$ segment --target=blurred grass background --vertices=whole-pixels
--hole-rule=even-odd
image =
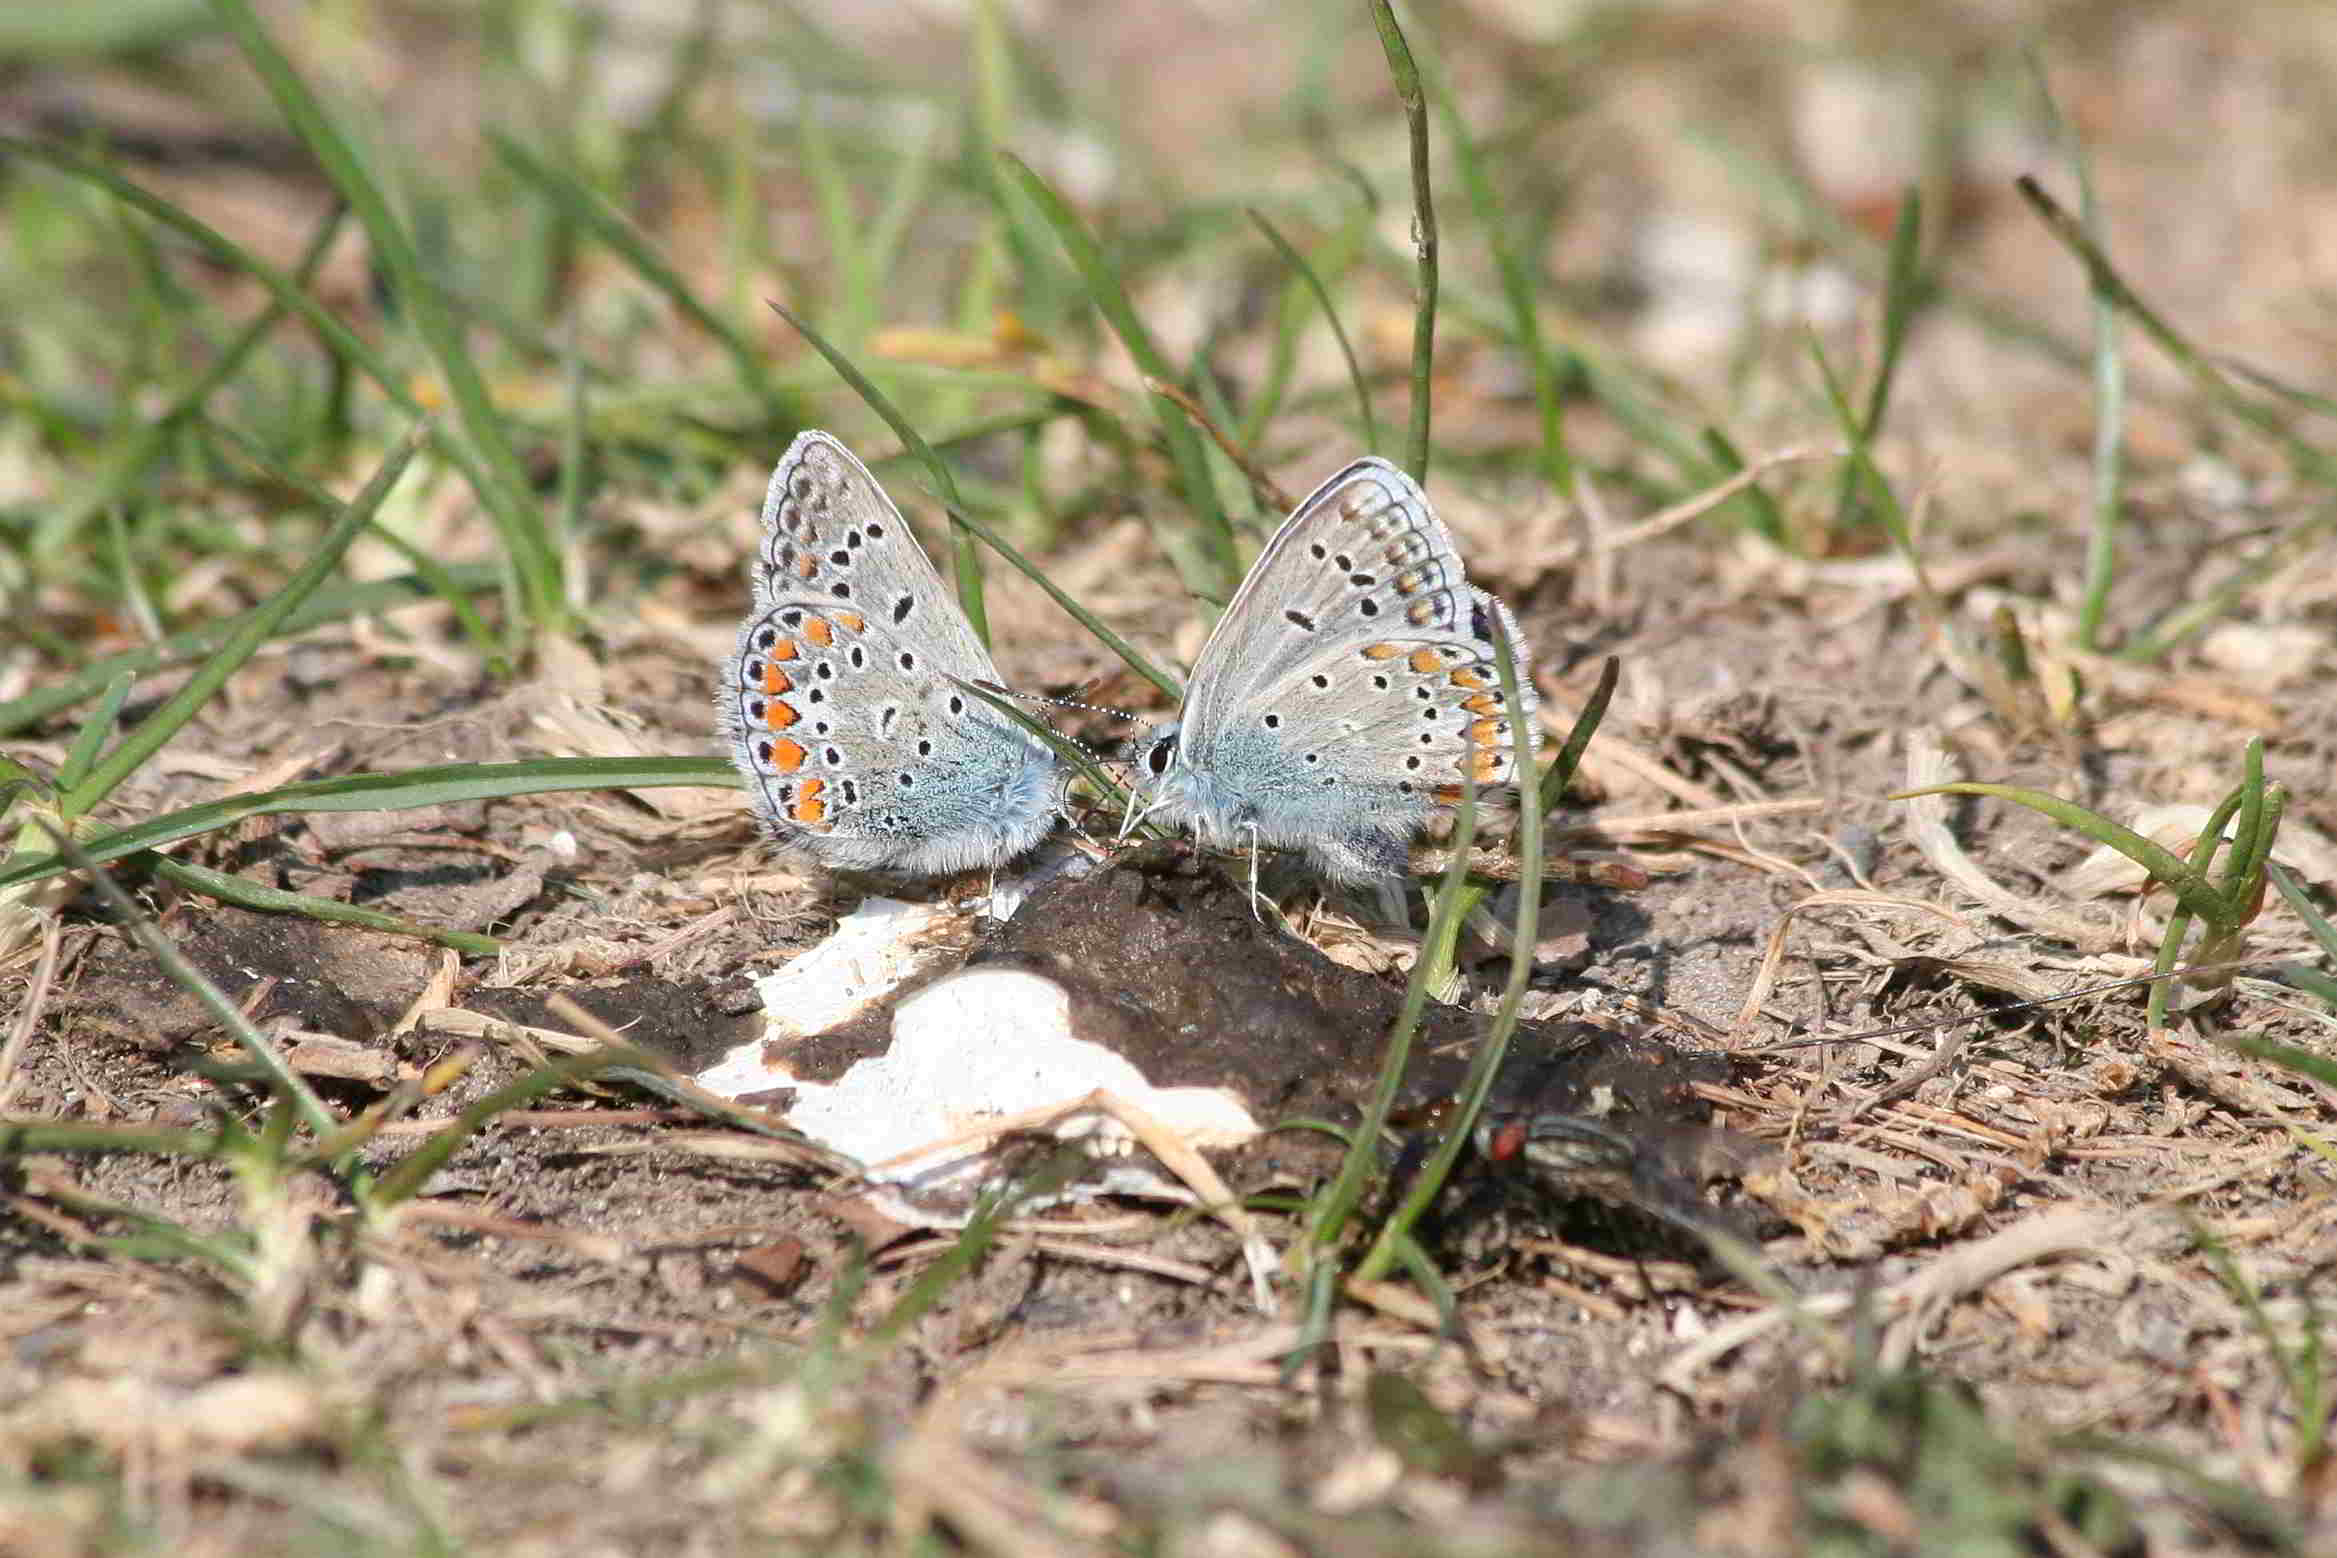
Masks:
[[[871,424],[762,301],[781,300],[854,358],[969,475],[972,500],[1025,544],[1138,507],[1204,594],[1227,567],[1180,538],[1220,506],[1265,524],[1237,472],[1146,410],[1131,367],[1010,153],[1097,233],[1151,345],[1146,370],[1186,386],[1291,486],[1405,427],[1414,277],[1404,132],[1377,40],[1354,7],[393,6],[223,7],[151,4],[18,11],[0,37],[10,130],[0,356],[10,417],[0,450],[0,525],[18,647],[0,694],[25,688],[24,638],[49,651],[156,635],[267,589],[323,522],[299,483],[349,484],[420,407],[442,410],[434,443],[369,543],[506,569],[505,648],[658,579],[663,561],[615,500],[695,505],[816,417],[866,439]],[[2088,146],[2107,251],[2159,311],[2270,408],[2256,426],[2194,391],[2176,362],[2128,344],[2117,428],[2155,475],[2129,496],[2143,523],[2175,477],[2239,483],[2320,407],[2263,386],[2310,383],[2325,354],[2326,105],[2313,90],[2330,31],[2308,7],[2239,6],[2208,33],[2180,6],[1519,6],[1445,6],[1412,24],[1434,106],[1431,165],[1442,259],[1433,441],[1443,468],[1500,503],[1552,505],[1580,471],[1617,502],[1648,510],[1712,485],[1753,453],[1836,437],[1820,355],[1852,393],[1883,471],[1931,499],[1931,521],[1980,538],[2034,525],[2080,530],[2097,482],[2098,344],[2085,271],[2012,192],[2031,173],[2073,209]],[[1757,491],[1720,512],[1810,556],[1882,546],[1872,503],[1778,505]],[[1366,425],[1312,288],[1262,226],[1305,260],[1353,339],[1378,417]],[[271,294],[238,252],[282,278],[313,272],[310,318],[263,318]],[[2101,632],[2126,642],[2175,604],[2143,581]],[[1880,307],[1907,198],[1921,201],[1890,328]],[[119,179],[181,214],[173,224],[124,202]],[[316,119],[287,117],[283,81],[304,82]],[[254,38],[284,57],[274,82],[251,65]]]

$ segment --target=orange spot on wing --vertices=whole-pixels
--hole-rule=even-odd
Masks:
[[[797,798],[789,813],[796,822],[807,825],[816,825],[824,819],[827,809],[826,803],[819,798],[826,782],[818,777],[803,781],[797,793]]]
[[[791,739],[783,739],[771,744],[768,750],[771,763],[779,772],[790,773],[797,771],[807,756],[807,749],[801,744]]]
[[[766,663],[762,686],[767,694],[776,697],[793,690],[794,682],[776,663]],[[790,642],[786,647],[792,652],[793,646]]]
[[[1467,666],[1453,671],[1448,675],[1448,680],[1451,685],[1469,689],[1479,689],[1491,686],[1493,682],[1481,671]]]
[[[802,579],[807,581],[813,578],[818,569],[817,559],[807,551],[799,556],[793,566],[793,571]]]
[[[1368,659],[1384,661],[1395,658],[1404,652],[1399,645],[1384,642],[1367,646],[1360,652]]]
[[[814,645],[823,649],[830,647],[835,639],[833,631],[827,620],[817,617],[809,617],[803,625],[804,636]]]
[[[1469,740],[1489,747],[1500,738],[1500,722],[1493,718],[1485,718],[1477,721],[1468,728],[1467,735]]]
[[[768,659],[783,661],[796,659],[799,653],[799,647],[792,639],[781,639],[767,651]]]
[[[1500,754],[1489,747],[1479,747],[1470,753],[1464,772],[1479,783],[1489,783],[1499,779],[1502,763]]]
[[[1423,675],[1431,674],[1438,669],[1441,663],[1441,657],[1438,651],[1432,648],[1423,647],[1412,652],[1406,662],[1414,672]]]
[[[1426,626],[1435,620],[1436,614],[1435,602],[1424,599],[1413,603],[1407,610],[1407,619],[1416,626]]]
[[[1500,707],[1500,699],[1492,692],[1479,692],[1462,701],[1461,707],[1479,715],[1489,715],[1497,713]]]
[[[1448,785],[1438,787],[1433,793],[1434,799],[1441,803],[1457,805],[1463,798],[1464,791],[1461,785]]]
[[[766,705],[765,722],[768,727],[775,730],[785,730],[800,720],[801,715],[786,702],[774,700]]]
[[[858,633],[865,630],[865,619],[855,612],[836,612],[834,621],[849,632]]]

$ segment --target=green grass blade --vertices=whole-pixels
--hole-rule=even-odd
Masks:
[[[993,221],[976,256],[984,261],[981,274],[969,278],[965,301],[971,313],[960,318],[967,325],[987,323],[996,304],[996,267],[986,262],[993,256],[1005,256],[1018,283],[1016,306],[1045,334],[1062,325],[1077,289],[1050,245],[1044,215],[1005,170],[999,154],[1012,143],[1016,131],[1018,88],[1015,54],[1003,0],[978,0],[972,9],[972,97],[967,124],[966,164],[989,198]]]
[[[426,430],[418,425],[394,447],[367,485],[346,508],[301,567],[269,603],[246,618],[184,686],[93,766],[83,782],[60,797],[60,814],[69,819],[84,815],[183,727],[231,675],[278,630],[285,619],[338,565],[340,558],[405,471]]]
[[[1447,961],[1430,955],[1432,946],[1452,944],[1469,899],[1468,858],[1476,827],[1475,786],[1465,786],[1452,837],[1452,855],[1434,899],[1429,919],[1375,1083],[1332,1183],[1318,1195],[1310,1216],[1307,1242],[1319,1251],[1328,1251],[1343,1235],[1358,1206],[1379,1154],[1382,1138],[1405,1074],[1436,969]]]
[[[2093,291],[2129,316],[2186,375],[2208,400],[2281,446],[2299,475],[2323,487],[2337,486],[2337,457],[2298,436],[2289,420],[2238,388],[2207,355],[2154,310],[2126,283],[2104,251],[2031,176],[2016,179],[2016,187],[2050,233],[2085,266]]]
[[[764,355],[742,329],[707,305],[631,221],[565,170],[551,166],[506,133],[490,129],[488,138],[501,164],[544,195],[562,215],[611,250],[645,284],[716,341],[729,356],[743,388],[760,404],[774,433],[791,433],[802,421],[790,403],[769,378]]]
[[[285,117],[355,213],[408,318],[412,320],[437,365],[455,407],[466,442],[480,462],[476,487],[516,573],[524,625],[540,631],[565,632],[570,615],[558,553],[529,499],[530,484],[459,325],[424,267],[413,241],[354,148],[262,24],[248,0],[213,0],[215,10]]]
[[[1540,780],[1538,802],[1541,813],[1546,816],[1555,810],[1578,768],[1587,746],[1603,719],[1619,680],[1619,659],[1610,655],[1604,663],[1599,681],[1580,712],[1565,741]]]
[[[581,533],[589,484],[587,478],[590,455],[589,377],[581,341],[581,330],[571,317],[563,359],[563,410],[553,527],[554,541],[565,553]]]
[[[1886,256],[1883,313],[1879,360],[1855,434],[1862,449],[1869,449],[1882,432],[1899,361],[1908,330],[1927,292],[1920,263],[1921,209],[1919,193],[1911,189],[1903,196]],[[1837,496],[1835,527],[1845,527],[1852,519],[1861,472],[1858,465],[1872,463],[1868,459],[1844,468]]]
[[[179,952],[170,939],[93,858],[69,837],[58,832],[52,840],[59,854],[86,878],[130,935],[169,977],[196,999],[240,1046],[269,1081],[280,1099],[288,1101],[308,1127],[321,1136],[339,1123],[301,1076],[295,1072],[274,1043],[248,1019],[241,1007]]]
[[[102,5],[25,5],[0,8],[0,57],[16,64],[70,69],[102,56],[117,59],[161,51],[196,38],[206,29],[201,0],[114,0]]]
[[[1923,577],[1924,570],[1895,492],[1873,458],[1867,430],[1851,405],[1845,388],[1834,369],[1814,331],[1806,339],[1828,401],[1849,446],[1845,459],[1843,492],[1854,493],[1861,484],[1873,499],[1876,514],[1918,575],[1919,590],[1936,611],[1936,600]]]
[[[149,855],[144,863],[157,874],[203,896],[260,912],[293,914],[319,921],[351,925],[378,932],[421,940],[473,956],[493,956],[502,946],[494,937],[424,925],[393,915],[344,902],[264,886],[239,876],[215,871],[164,855]]]
[[[1383,444],[1365,375],[1330,295],[1316,271],[1256,206],[1247,208],[1247,214],[1285,262],[1312,292],[1330,329],[1348,372],[1356,400],[1366,453],[1379,454]]]
[[[2337,532],[2337,503],[2331,503],[2269,543],[2202,597],[2173,611],[2118,652],[2119,660],[2146,664],[2226,615],[2234,603],[2268,578],[2291,567]]]
[[[2251,737],[2243,751],[2244,774],[2239,789],[2240,803],[2231,852],[2221,884],[2234,919],[2243,919],[2248,908],[2261,896],[2263,867],[2269,858],[2285,803],[2285,794],[2279,786],[2266,786],[2263,765],[2262,737]]]
[[[1211,478],[1207,454],[1182,409],[1166,395],[1147,393],[1194,521],[1190,537],[1175,531],[1162,538],[1189,591],[1206,599],[1227,600],[1240,581],[1231,528]],[[1088,290],[1091,300],[1145,375],[1168,384],[1181,382],[1136,312],[1117,271],[1095,236],[1061,196],[1034,170],[1011,153],[1000,152],[999,162],[1048,223]]]
[[[2295,963],[2280,966],[2276,976],[2283,982],[2318,999],[2337,1013],[2337,977]]]
[[[1436,1267],[1427,1250],[1418,1238],[1407,1232],[1394,1239],[1392,1245],[1396,1264],[1430,1300],[1438,1317],[1437,1334],[1446,1337],[1458,1335],[1457,1300],[1451,1285]],[[1465,1436],[1452,1441],[1457,1445],[1466,1445]]]
[[[1453,102],[1448,85],[1438,83],[1436,101],[1454,161],[1478,224],[1483,229],[1510,316],[1512,335],[1528,361],[1537,413],[1543,477],[1558,497],[1567,498],[1574,492],[1573,463],[1566,441],[1559,371],[1541,332],[1533,282],[1509,232],[1506,218],[1476,145]]]
[[[996,1239],[1004,1223],[1032,1198],[1047,1198],[1059,1190],[1088,1162],[1081,1148],[1067,1144],[1047,1154],[1029,1173],[1018,1176],[1012,1184],[985,1192],[952,1247],[917,1276],[884,1315],[870,1327],[857,1357],[863,1367],[899,1341],[918,1320],[927,1314],[951,1286],[973,1270]]]
[[[862,328],[871,328],[879,319],[886,279],[895,275],[913,218],[925,209],[937,157],[937,135],[915,130],[912,143],[896,160],[895,174],[874,217],[869,222],[862,246],[870,293],[851,316]]]
[[[2100,653],[2108,603],[2115,580],[2117,547],[2124,495],[2126,377],[2122,318],[2115,297],[2090,273],[2089,287],[2093,332],[2092,369],[2096,421],[2093,446],[2093,492],[2076,636],[2080,647]],[[2061,113],[2041,58],[2031,49],[2027,58],[2052,135],[2062,144],[2080,193],[2080,224],[2089,241],[2105,253],[2104,222],[2086,143]]]
[[[2337,967],[2337,926],[2319,913],[2291,874],[2277,863],[2267,863],[2266,874],[2282,898],[2305,926],[2326,957]]]
[[[951,468],[889,399],[842,351],[789,309],[773,300],[767,305],[809,342],[927,469],[951,521],[953,570],[961,607],[985,649],[990,643],[986,611],[986,600],[977,551],[963,529],[963,501]]]
[[[1756,533],[1772,545],[1784,548],[1789,539],[1783,514],[1776,500],[1756,481],[1730,502],[1744,507],[1745,520]],[[1701,435],[1702,447],[1713,459],[1725,478],[1743,473],[1748,463],[1734,442],[1718,427],[1706,426]]]
[[[1297,369],[1299,340],[1315,304],[1306,295],[1306,285],[1295,273],[1284,280],[1272,309],[1273,327],[1266,348],[1266,363],[1231,435],[1239,448],[1256,449],[1282,408]]]
[[[130,620],[138,634],[150,640],[160,634],[159,614],[154,606],[151,593],[134,554],[120,506],[109,506],[104,512],[105,543],[103,553],[112,570],[113,579],[120,596],[122,613]]]
[[[1879,283],[1885,267],[1877,244],[1807,178],[1725,136],[1692,126],[1684,138],[1717,159],[1734,189],[1753,200],[1775,230],[1812,234],[1857,276]],[[2071,372],[2085,371],[2087,351],[2026,312],[2026,300],[2010,301],[1943,280],[1938,289],[1943,303],[1987,336],[2022,347]]]
[[[2158,844],[2098,814],[2047,793],[2021,787],[1973,781],[1959,781],[1918,790],[1893,793],[1889,799],[1904,800],[1932,794],[1956,794],[1992,797],[2023,805],[2125,856],[2172,890],[2185,909],[2213,923],[2222,917],[2225,906],[2222,893],[2201,871]]]
[[[269,606],[261,606],[239,615],[183,631],[157,643],[102,657],[44,687],[0,704],[0,736],[7,736],[100,693],[122,674],[139,675],[193,661],[213,653]],[[443,590],[436,581],[404,577],[321,590],[277,624],[280,635],[287,636],[321,625],[437,598],[450,598],[450,592],[475,593],[495,588],[495,570],[489,565],[463,564],[443,568]]]
[[[2337,969],[2337,926],[2320,914],[2290,873],[2276,863],[2266,862],[2265,874],[2283,900],[2304,925],[2333,969]],[[2278,972],[2284,982],[2321,1000],[2337,1014],[2337,975],[2298,964],[2285,964]]]
[[[816,103],[808,105],[794,126],[799,166],[810,187],[827,247],[825,279],[835,298],[830,317],[840,317],[839,337],[857,344],[873,319],[875,280],[868,267],[854,189],[837,156],[832,134],[823,112]]]
[[[273,296],[250,322],[151,417],[137,422],[100,469],[66,495],[41,519],[34,543],[35,552],[53,555],[75,541],[90,518],[128,500],[187,422],[199,416],[205,404],[223,386],[242,373],[253,351],[273,333],[288,311],[283,298]],[[340,227],[342,208],[336,206],[319,226],[294,273],[292,285],[304,295]]]
[[[258,1279],[259,1267],[248,1230],[233,1226],[214,1234],[202,1234],[137,1206],[94,1194],[79,1187],[53,1181],[43,1187],[43,1197],[85,1217],[98,1217],[128,1225],[130,1233],[77,1239],[88,1249],[135,1261],[192,1263],[205,1269],[235,1291],[247,1294]],[[225,1131],[207,1139],[194,1156],[233,1161]],[[100,1147],[82,1150],[116,1150]]]
[[[2179,904],[2168,918],[2167,926],[2153,964],[2153,977],[2146,1001],[2146,1026],[2154,1032],[2164,1029],[2173,983],[2171,976],[2181,961],[2182,947],[2195,917],[2191,910]]]
[[[1130,669],[1156,687],[1173,702],[1182,700],[1182,687],[1174,678],[1157,668],[1144,655],[1065,591],[986,523],[961,510],[952,509],[951,518],[1041,588],[1062,609],[1083,626]]]
[[[409,393],[401,376],[384,361],[366,341],[284,274],[218,231],[100,163],[90,161],[56,145],[0,135],[0,154],[36,160],[104,191],[197,244],[228,269],[250,276],[268,290],[274,300],[316,330],[337,359],[356,364],[402,412],[418,418],[425,410]]]
[[[1105,773],[1095,755],[1078,741],[1056,730],[1010,697],[979,684],[952,677],[948,679],[960,689],[988,705],[1053,751],[1069,768],[1088,781],[1102,807],[1116,812],[1128,804],[1128,793]]]
[[[1406,118],[1411,174],[1416,309],[1411,366],[1411,392],[1405,466],[1416,482],[1427,484],[1430,453],[1430,398],[1439,279],[1438,241],[1430,170],[1428,121],[1420,74],[1389,0],[1371,0],[1371,11],[1396,93]]]
[[[85,719],[64,762],[57,771],[54,787],[60,791],[73,791],[85,782],[106,742],[135,682],[135,678],[126,672],[118,675],[102,691],[98,704]]]
[[[653,1057],[627,1047],[609,1047],[581,1055],[557,1057],[468,1105],[448,1128],[429,1137],[425,1143],[380,1176],[363,1198],[368,1210],[377,1215],[413,1198],[429,1180],[467,1141],[496,1116],[525,1105],[549,1093],[618,1067],[658,1070],[660,1063]]]
[[[2256,1058],[2271,1062],[2327,1087],[2337,1087],[2337,1061],[2315,1052],[2250,1036],[2230,1036],[2219,1040],[2225,1046]]]
[[[1543,872],[1542,808],[1530,804],[1520,805],[1516,848],[1520,867],[1509,976],[1491,1025],[1476,1049],[1460,1100],[1437,1146],[1408,1187],[1402,1201],[1355,1272],[1358,1281],[1375,1280],[1383,1274],[1441,1190],[1471,1135],[1517,1028],[1522,1001],[1533,973]],[[1514,644],[1497,613],[1493,620],[1497,666],[1515,745],[1514,766],[1521,777],[1533,771],[1534,733],[1525,711]],[[1466,841],[1456,839],[1456,853],[1466,855]]]
[[[2207,954],[2205,961],[2219,961],[2227,954],[2226,939],[2239,924],[2233,909],[2228,884],[2217,885],[2214,910],[2196,910],[2181,902],[2170,915],[2154,965],[2154,975],[2169,976],[2182,960],[2182,949],[2194,919],[2206,920],[2208,928],[2200,949]],[[2248,788],[2244,783],[2226,795],[2195,834],[2187,864],[2199,879],[2215,882],[2212,872],[2216,856],[2224,848],[2226,827],[2248,798]],[[2173,988],[2171,980],[2160,976],[2152,982],[2146,1004],[2146,1021],[2153,1031],[2164,1027]]]
[[[119,1125],[73,1121],[0,1119],[0,1160],[35,1153],[92,1152],[133,1152],[176,1157],[207,1157],[212,1155],[219,1139],[215,1131],[180,1130],[150,1125]]]
[[[1863,418],[1870,440],[1880,432],[1888,408],[1899,361],[1914,319],[1931,292],[1921,261],[1922,211],[1919,191],[1910,188],[1903,196],[1886,256],[1884,313],[1881,354]]]
[[[445,564],[390,526],[375,526],[372,536],[402,556],[434,595],[449,609],[477,653],[493,673],[506,674],[510,667],[502,644],[469,597],[473,591],[462,582],[465,574],[491,584],[503,577],[500,569]],[[339,500],[322,488],[277,464],[259,444],[236,428],[206,425],[267,480],[306,497],[319,512],[330,514],[340,507]],[[288,620],[285,631],[293,631]]]
[[[563,791],[681,786],[737,787],[737,775],[727,759],[712,757],[544,758],[504,764],[457,764],[386,773],[361,773],[212,801],[166,813],[83,841],[82,853],[101,863],[217,830],[247,817],[284,814],[412,809],[459,802]],[[0,863],[0,887],[52,875],[68,866],[57,854]]]

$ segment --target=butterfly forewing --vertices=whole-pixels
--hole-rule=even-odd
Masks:
[[[1301,504],[1261,554],[1208,642],[1193,673],[1176,735],[1175,762],[1156,769],[1168,813],[1218,842],[1241,837],[1303,850],[1332,875],[1355,877],[1402,869],[1404,843],[1434,808],[1456,801],[1464,784],[1498,784],[1514,775],[1514,735],[1501,699],[1495,624],[1505,629],[1522,676],[1528,655],[1504,606],[1468,584],[1453,541],[1411,479],[1384,461],[1366,458],[1338,473]]]
[[[1253,744],[1234,722],[1254,723],[1297,756],[1300,771],[1362,783],[1439,788],[1471,778],[1482,784],[1507,779],[1514,768],[1492,634],[1497,619],[1505,626],[1522,671],[1525,649],[1504,606],[1467,582],[1453,540],[1411,478],[1383,460],[1369,457],[1340,471],[1299,506],[1261,554],[1196,664],[1181,725],[1184,760],[1208,766],[1216,743]],[[1311,743],[1323,751],[1312,763],[1301,749]]]
[[[1182,716],[1185,741],[1206,743],[1222,711],[1302,663],[1314,664],[1336,649],[1445,631],[1465,610],[1466,587],[1456,549],[1415,483],[1386,461],[1366,457],[1329,478],[1295,509],[1258,556],[1195,664]]]

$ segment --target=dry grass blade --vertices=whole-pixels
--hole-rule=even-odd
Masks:
[[[1261,1312],[1272,1316],[1276,1308],[1272,1279],[1277,1259],[1256,1221],[1207,1160],[1172,1129],[1135,1104],[1102,1089],[1076,1100],[983,1120],[869,1166],[871,1175],[882,1175],[885,1171],[1009,1136],[1053,1128],[1078,1115],[1097,1114],[1116,1120],[1163,1165],[1191,1188],[1199,1204],[1225,1222],[1240,1242],[1251,1281],[1253,1300]]]
[[[1767,454],[1707,490],[1638,521],[1614,529],[1603,529],[1592,541],[1589,548],[1595,559],[1633,547],[1676,529],[1728,502],[1778,468],[1813,460],[1842,458],[1849,452],[1845,446],[1792,447]]]
[[[1369,0],[1370,12],[1407,125],[1413,218],[1411,235],[1415,262],[1415,310],[1411,362],[1411,393],[1404,468],[1424,486],[1429,476],[1432,380],[1439,283],[1439,246],[1431,174],[1427,106],[1421,76],[1390,0]]]
[[[0,1116],[6,1115],[12,1108],[20,1083],[20,1068],[26,1050],[47,1009],[60,961],[65,929],[61,919],[54,913],[42,916],[39,951],[31,979],[21,999],[5,1046],[0,1048]]]
[[[1288,512],[1296,503],[1217,423],[1194,397],[1176,385],[1148,375],[1142,381],[1147,391],[1171,401],[1208,434],[1221,451],[1242,473],[1260,499],[1273,509]]]
[[[2075,918],[2045,904],[2019,896],[1995,881],[1960,845],[1947,824],[1945,797],[1927,794],[1908,801],[1906,832],[1934,870],[1994,913],[2026,929],[2055,937],[2085,951],[2107,951],[2120,939],[2111,929]],[[1907,733],[1907,791],[1928,791],[1948,781],[1947,753],[1934,732],[1919,730]]]
[[[2085,1208],[2054,1208],[2037,1214],[1994,1235],[1941,1256],[1912,1275],[1874,1294],[1869,1302],[1886,1327],[1886,1346],[1902,1363],[1941,1307],[2022,1266],[2066,1255],[2102,1251],[2115,1246],[2125,1222],[2113,1215]],[[1701,1372],[1740,1348],[1779,1329],[1848,1314],[1861,1300],[1856,1294],[1820,1294],[1777,1305],[1720,1324],[1666,1362],[1660,1374],[1667,1387],[1687,1392]]]
[[[1752,1023],[1766,1005],[1783,964],[1787,937],[1794,920],[1805,911],[1826,907],[1852,907],[1876,910],[1901,909],[1933,915],[1955,927],[1969,929],[1959,917],[1940,906],[1919,900],[1863,891],[1842,890],[1816,893],[1788,907],[1773,930],[1760,963],[1731,1029],[1739,1037],[1750,1034]]]

